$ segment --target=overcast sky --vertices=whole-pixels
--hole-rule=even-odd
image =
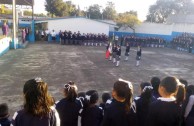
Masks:
[[[133,10],[138,12],[138,18],[142,21],[146,19],[146,16],[148,12],[149,6],[155,3],[156,1],[157,0],[71,0],[73,4],[77,5],[78,7],[78,4],[83,11],[86,7],[88,7],[93,4],[98,4],[103,7],[105,7],[107,2],[108,1],[110,1],[114,3],[116,8],[116,11],[119,12],[123,12]],[[45,13],[45,8],[44,6],[45,0],[35,0],[35,13]]]

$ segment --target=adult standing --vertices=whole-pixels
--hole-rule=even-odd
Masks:
[[[22,43],[25,43],[26,39],[26,32],[24,27],[22,30]]]
[[[54,41],[55,43],[56,39],[56,33],[53,29],[51,33],[52,41]]]
[[[8,26],[5,21],[2,27],[3,36],[7,36],[8,34],[9,27]]]

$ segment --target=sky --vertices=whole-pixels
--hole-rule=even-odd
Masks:
[[[98,4],[104,8],[105,8],[107,1],[113,2],[115,4],[115,8],[118,13],[120,13],[132,10],[137,11],[139,20],[144,21],[146,18],[147,13],[148,15],[149,6],[155,4],[156,0],[71,0],[73,4],[77,5],[77,6],[79,5],[81,10],[86,10],[86,7],[90,7],[89,6],[94,4]],[[44,5],[45,4],[45,0],[33,0],[35,1],[34,12],[37,13],[46,13]]]

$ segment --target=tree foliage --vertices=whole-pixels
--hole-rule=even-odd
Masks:
[[[87,11],[87,16],[92,19],[100,19],[101,18],[101,14],[100,10],[101,6],[97,4],[96,4],[89,6],[89,7]]]
[[[124,12],[126,13],[122,13],[118,14],[118,15],[116,19],[117,25],[118,23],[119,28],[122,27],[126,28],[130,28],[134,30],[135,29],[135,25],[139,24],[140,22],[137,17],[137,16],[130,12]]]
[[[116,13],[117,13],[115,9],[115,6],[113,2],[107,2],[107,5],[103,11],[102,14],[103,19],[114,20],[116,17]]]
[[[180,14],[178,13],[186,14],[190,14],[194,13],[194,5],[192,1],[193,0],[157,0],[157,2],[153,5],[150,6],[149,11],[149,15],[148,13],[147,18],[146,20],[150,22],[162,23],[166,22],[166,18],[167,19],[169,15],[174,14]]]

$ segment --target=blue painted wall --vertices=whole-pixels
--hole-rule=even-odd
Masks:
[[[123,34],[123,36],[129,35],[136,35],[134,36],[141,37],[158,37],[162,38],[168,42],[170,42],[173,38],[182,34],[183,33],[185,32],[176,32],[174,31],[170,34],[172,35],[166,35],[152,34],[139,33],[135,33],[135,34],[134,33],[126,32],[122,32],[114,31],[116,32],[110,31],[109,34],[109,36],[113,36],[113,34],[119,36],[120,38]],[[190,33],[193,34],[194,36],[194,33]]]

